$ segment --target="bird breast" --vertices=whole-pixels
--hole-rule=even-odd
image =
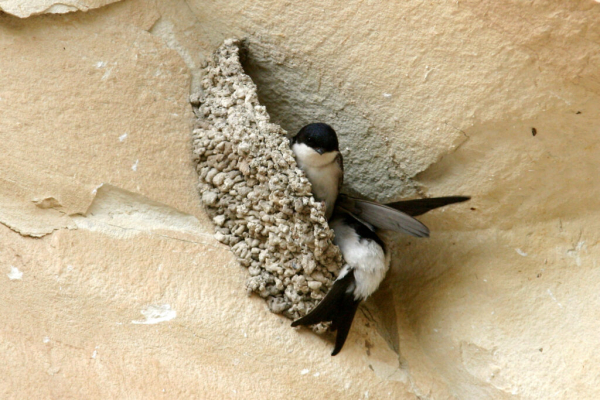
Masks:
[[[348,266],[353,269],[356,282],[356,286],[354,293],[356,300],[363,300],[376,291],[380,283],[384,279],[389,267],[389,257],[381,246],[373,240],[359,237],[355,230],[343,223],[343,220],[335,219],[329,224],[335,233],[334,243],[339,246],[341,251]]]
[[[293,150],[296,155],[298,166],[303,170],[311,184],[313,195],[317,201],[325,201],[327,208],[326,214],[328,218],[330,217],[338,194],[338,187],[342,172],[338,164],[335,160],[337,156],[337,152],[331,152],[320,155],[309,147],[303,144],[295,144]]]

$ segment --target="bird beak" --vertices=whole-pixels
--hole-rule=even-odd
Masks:
[[[315,150],[318,154],[323,155],[325,151],[324,150],[323,148],[316,148]]]

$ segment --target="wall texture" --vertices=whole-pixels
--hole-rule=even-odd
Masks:
[[[552,399],[597,398],[600,394],[598,363],[600,220],[599,128],[600,124],[600,4],[592,0],[563,2],[473,1],[425,2],[234,0],[0,1],[0,210],[0,356],[0,398],[189,398],[295,398]],[[262,300],[244,295],[245,271],[212,235],[212,227],[200,205],[190,148],[192,114],[188,95],[199,86],[200,70],[223,39],[233,36],[247,38],[247,67],[274,122],[293,132],[309,121],[331,122],[340,135],[347,167],[348,190],[383,200],[422,195],[471,194],[473,201],[423,217],[433,234],[427,241],[387,236],[394,251],[393,267],[381,290],[362,307],[343,352],[331,359],[329,339],[289,328],[288,320],[270,313]]]

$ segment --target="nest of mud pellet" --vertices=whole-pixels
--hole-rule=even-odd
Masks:
[[[213,62],[206,67],[200,93],[193,95],[191,100],[197,119],[193,135],[193,149],[199,176],[199,190],[204,204],[215,225],[216,239],[229,246],[241,264],[248,268],[247,291],[256,293],[267,300],[270,310],[293,319],[303,316],[322,299],[331,286],[342,264],[342,259],[338,248],[332,243],[333,235],[326,222],[323,205],[312,197],[310,184],[303,173],[297,166],[284,130],[276,124],[272,124],[264,106],[259,105],[255,83],[244,72],[240,62],[240,43],[230,38],[215,53]]]

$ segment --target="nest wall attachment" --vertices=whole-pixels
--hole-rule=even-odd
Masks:
[[[202,200],[215,225],[216,237],[220,242],[229,245],[239,262],[250,270],[246,290],[256,293],[267,300],[270,310],[293,319],[303,316],[322,299],[331,286],[342,264],[342,259],[338,248],[332,243],[333,233],[327,225],[322,204],[313,199],[310,184],[303,173],[297,166],[284,130],[271,122],[265,107],[259,104],[255,85],[245,73],[239,59],[240,41],[229,39],[215,52],[214,59],[205,69],[200,93],[192,95],[192,104],[197,117],[196,126],[193,132],[193,150],[199,176],[199,189]]]

